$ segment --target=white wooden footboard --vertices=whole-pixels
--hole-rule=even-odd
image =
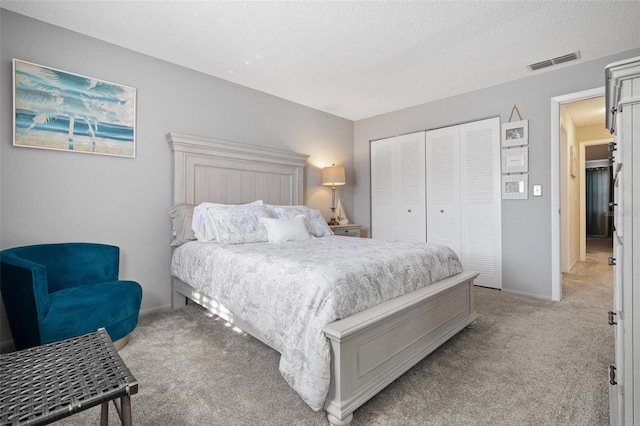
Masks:
[[[329,421],[333,426],[344,426],[350,424],[355,410],[410,368],[476,319],[473,281],[479,273],[465,272],[459,274],[327,325],[323,329],[331,344],[331,380],[329,392],[325,405]],[[173,277],[173,308],[181,307],[184,296],[203,306],[269,346],[267,342],[254,330],[218,303],[189,285]]]
[[[422,359],[477,318],[474,304],[473,281],[479,273],[464,272],[457,275],[411,293],[391,300],[349,317],[327,325],[323,330],[331,342],[331,383],[325,407],[330,424],[337,426],[348,425],[351,421],[355,410]]]

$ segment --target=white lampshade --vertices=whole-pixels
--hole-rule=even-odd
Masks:
[[[323,168],[322,171],[322,185],[327,185],[334,186],[345,185],[346,181],[345,176],[345,168],[342,166],[337,166],[336,167],[334,163],[332,166]]]

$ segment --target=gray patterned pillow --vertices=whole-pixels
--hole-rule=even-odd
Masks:
[[[217,236],[213,225],[210,220],[210,216],[206,209],[211,207],[224,206],[233,206],[256,205],[263,205],[263,200],[257,200],[247,204],[222,204],[218,203],[204,202],[195,206],[193,210],[191,228],[196,239],[203,242],[212,241],[216,241]]]
[[[291,219],[301,215],[305,216],[305,223],[310,234],[316,237],[322,237],[334,235],[332,230],[329,227],[326,221],[322,216],[319,210],[300,205],[290,206],[269,205],[268,207],[276,218],[285,219]]]
[[[207,210],[209,215],[217,236],[217,242],[224,244],[237,244],[263,242],[269,241],[265,226],[261,223],[260,218],[265,218],[269,217],[267,208],[259,205],[227,206],[211,206]]]
[[[175,247],[179,246],[189,241],[195,240],[196,238],[191,228],[192,219],[194,208],[193,204],[182,203],[174,206],[169,209],[169,213],[172,223],[172,234],[170,246]]]

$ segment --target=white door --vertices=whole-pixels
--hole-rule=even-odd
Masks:
[[[475,285],[502,289],[501,217],[500,132],[500,121],[498,117],[460,125],[460,163],[461,247],[463,265],[466,270],[480,272],[479,276],[475,281]]]
[[[479,277],[474,281],[476,285],[502,289],[501,218],[500,162],[500,126],[499,117],[426,132],[427,202],[427,241],[448,245],[458,254],[465,270],[480,272]]]
[[[425,132],[419,132],[371,142],[371,162],[372,238],[401,240],[406,241],[426,241],[425,196]]]
[[[623,272],[624,256],[623,247],[618,233],[614,230],[613,237],[613,256],[615,259],[615,265],[613,269],[613,307],[610,319],[610,324],[614,326],[614,365],[609,367],[616,369],[609,372],[610,421],[610,425],[623,425],[624,415],[624,396],[622,392],[624,384],[625,375],[619,373],[625,371],[624,354],[624,336],[623,299]]]
[[[397,174],[396,179],[398,183],[397,202],[398,209],[397,214],[397,239],[403,241],[426,242],[425,193],[425,131],[398,137],[396,141],[397,147]]]
[[[371,234],[372,238],[385,239],[395,239],[397,232],[397,224],[395,200],[395,191],[393,179],[394,174],[393,170],[394,166],[393,155],[393,142],[389,139],[385,139],[371,142],[370,146],[371,178]]]
[[[427,242],[443,244],[451,247],[461,258],[460,209],[460,168],[459,145],[459,130],[457,126],[452,126],[444,128],[426,132],[426,168],[427,192],[426,196],[427,206]]]

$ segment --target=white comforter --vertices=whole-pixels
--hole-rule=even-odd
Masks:
[[[208,295],[244,321],[281,353],[280,370],[285,379],[313,410],[322,410],[327,393],[330,379],[330,354],[329,343],[322,330],[325,325],[395,297],[461,272],[462,267],[455,253],[446,246],[422,243],[412,243],[333,236],[308,240],[274,244],[264,243],[225,245],[210,243],[190,242],[176,249],[172,259],[171,271],[173,275]]]

